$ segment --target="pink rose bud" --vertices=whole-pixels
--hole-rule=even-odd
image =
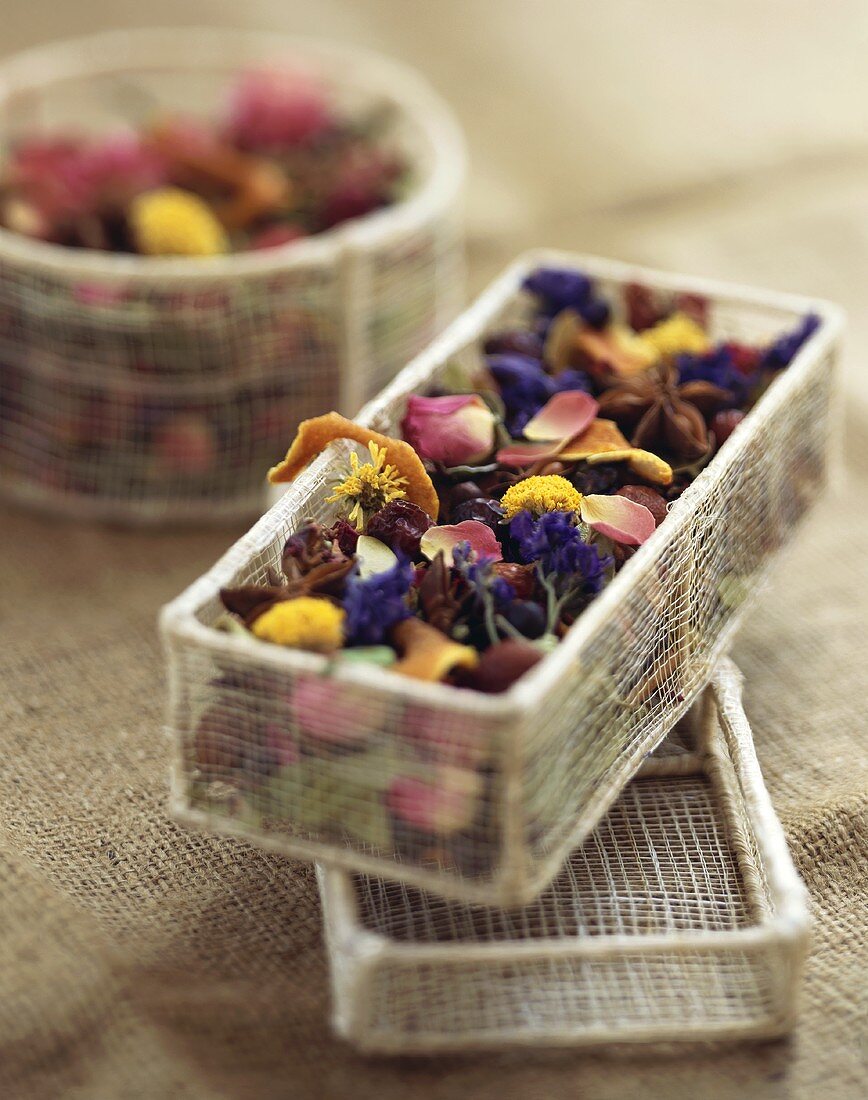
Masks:
[[[392,781],[387,794],[387,802],[390,810],[396,817],[420,831],[443,836],[452,834],[470,825],[476,815],[482,780],[476,771],[449,765],[438,765],[430,780],[409,776],[399,776]]]
[[[299,226],[288,224],[280,224],[270,226],[256,234],[250,241],[249,246],[250,250],[262,250],[280,247],[294,242],[305,237],[303,229]]]
[[[298,745],[290,730],[278,723],[270,723],[266,726],[265,735],[265,742],[276,762],[281,766],[292,766],[298,763],[300,759],[300,753]]]
[[[297,681],[293,687],[289,698],[291,712],[301,733],[315,740],[329,744],[349,746],[365,744],[380,728],[386,719],[385,704],[369,694],[350,685],[322,679],[306,677]]]
[[[494,447],[495,437],[495,419],[493,413],[477,394],[436,397],[410,396],[402,426],[403,435],[422,458],[441,463],[447,467],[480,463],[489,457]]]
[[[163,466],[169,470],[189,474],[201,474],[210,470],[217,460],[217,443],[212,428],[202,416],[189,414],[178,414],[167,421],[156,431],[154,439],[154,451]]]
[[[420,757],[427,761],[472,769],[484,762],[490,751],[490,738],[487,733],[479,734],[472,725],[457,726],[452,716],[430,707],[410,703],[406,707],[400,729],[401,735],[415,747]]]
[[[284,68],[268,68],[246,72],[239,77],[230,95],[226,128],[227,137],[244,149],[274,151],[310,142],[324,134],[332,127],[334,118],[328,90],[315,74],[297,67],[292,69]]]

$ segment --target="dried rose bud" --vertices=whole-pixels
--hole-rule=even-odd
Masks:
[[[489,457],[495,445],[495,416],[478,394],[460,394],[440,397],[409,396],[407,410],[401,425],[404,438],[421,457],[448,467],[481,462]]]
[[[215,707],[205,712],[198,724],[193,744],[194,759],[197,765],[205,772],[218,774],[240,768],[244,761],[243,742],[237,731],[233,733],[229,727],[228,714]]]
[[[745,413],[736,409],[730,409],[716,413],[711,422],[710,427],[719,446],[725,443],[737,426],[745,418]]]
[[[629,326],[636,332],[642,331],[655,325],[665,314],[651,289],[639,283],[629,283],[624,290],[624,299]]]
[[[647,508],[654,518],[655,525],[659,526],[667,516],[667,505],[665,499],[658,493],[649,487],[641,485],[625,485],[617,491],[615,495],[623,496],[630,500]]]
[[[386,799],[389,810],[399,820],[425,833],[444,835],[450,835],[469,825],[478,809],[478,801],[482,788],[480,776],[475,770],[441,763],[423,779],[410,775],[396,777],[389,786]]]

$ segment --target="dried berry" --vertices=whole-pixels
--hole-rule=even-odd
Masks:
[[[393,551],[402,553],[413,561],[419,557],[419,544],[422,536],[434,523],[431,517],[420,507],[406,500],[396,500],[387,504],[369,519],[365,533],[378,539],[390,547]]]
[[[718,412],[712,419],[710,427],[719,447],[726,441],[738,425],[745,418],[745,413],[735,408]]]
[[[516,600],[504,612],[504,617],[516,630],[528,639],[540,638],[545,632],[547,624],[547,617],[541,606],[531,601],[523,600]]]
[[[543,653],[533,645],[513,639],[505,639],[487,649],[481,656],[477,666],[470,670],[462,670],[457,678],[461,685],[486,693],[492,694],[504,692],[525,673],[542,659]]]
[[[535,587],[535,565],[515,562],[500,561],[494,563],[493,569],[496,575],[509,583],[518,599],[526,599],[530,597]]]
[[[623,473],[620,467],[614,464],[599,463],[592,466],[583,464],[571,475],[570,479],[577,489],[585,495],[589,495],[611,493],[619,483]]]
[[[667,505],[665,499],[657,492],[649,487],[642,485],[626,485],[617,490],[616,495],[622,496],[645,507],[652,513],[656,526],[660,525],[667,516]]]
[[[497,500],[483,497],[478,497],[460,504],[452,510],[451,523],[457,523],[469,520],[480,521],[496,531],[503,518],[503,510]]]
[[[448,490],[448,504],[451,509],[465,502],[485,496],[477,483],[468,480],[457,483]]]

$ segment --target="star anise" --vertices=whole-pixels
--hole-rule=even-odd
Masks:
[[[614,419],[629,438],[632,445],[679,461],[692,462],[707,454],[710,443],[705,418],[733,400],[730,392],[705,381],[695,381],[679,384],[678,368],[670,363],[662,363],[626,379],[614,378],[610,387],[599,396],[599,417]]]
[[[439,553],[427,568],[424,576],[418,586],[419,607],[426,621],[431,625],[448,635],[461,612],[462,599],[459,595],[460,581],[452,576],[450,569],[446,567],[443,555]]]
[[[342,595],[345,581],[355,564],[352,559],[340,559],[321,563],[302,575],[292,576],[285,584],[245,585],[221,589],[220,596],[225,608],[240,617],[248,627],[261,615],[276,603],[304,596],[320,596],[336,599]]]

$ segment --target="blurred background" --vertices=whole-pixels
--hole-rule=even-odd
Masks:
[[[383,51],[418,67],[456,111],[472,152],[469,211],[473,286],[478,286],[503,259],[528,243],[557,243],[841,297],[841,245],[852,253],[864,246],[868,223],[860,194],[868,165],[868,3],[841,0],[832,7],[809,0],[732,0],[724,5],[675,0],[576,3],[572,0],[441,0],[431,3],[392,0],[191,0],[83,0],[59,5],[51,0],[8,3],[2,45],[4,53],[49,40],[114,27],[149,25],[235,25],[330,37]]]
[[[4,27],[3,52],[101,29],[150,25],[225,25],[329,37],[387,53],[418,68],[453,108],[467,135],[472,160],[467,205],[471,291],[476,291],[521,248],[542,244],[584,250],[676,269],[835,298],[850,309],[854,333],[863,332],[857,309],[868,250],[868,2],[841,0],[831,8],[814,0],[732,0],[724,5],[675,0],[576,3],[572,0],[441,0],[431,3],[392,0],[250,0],[153,0],[145,7],[130,0],[81,0],[60,6],[50,0],[16,1]]]

